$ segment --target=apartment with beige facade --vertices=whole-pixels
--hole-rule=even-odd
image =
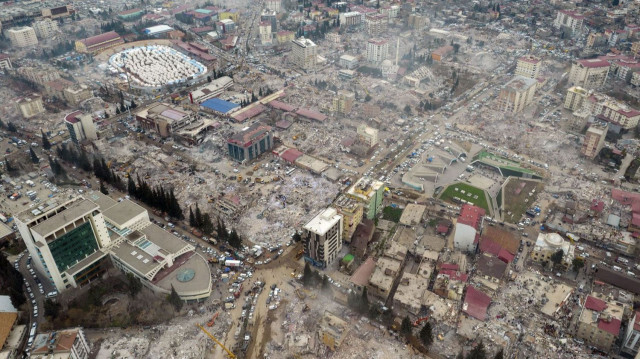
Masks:
[[[16,108],[21,114],[25,119],[31,118],[41,113],[46,112],[43,106],[42,97],[34,94],[35,95],[28,96],[18,99],[15,103]]]
[[[586,99],[590,96],[590,92],[583,88],[578,86],[573,86],[567,90],[567,92],[564,103],[564,108],[573,111],[577,111],[583,108]]]
[[[560,29],[565,28],[571,30],[572,34],[580,33],[582,30],[585,17],[581,14],[576,11],[572,10],[558,10],[556,17],[554,21],[554,27]]]
[[[594,346],[608,353],[617,339],[620,333],[623,315],[625,309],[622,303],[615,301],[608,301],[606,297],[594,293],[587,296],[582,305],[582,310],[579,317],[575,336],[580,339],[584,340],[586,344]]]
[[[576,85],[588,89],[592,89],[600,87],[604,85],[607,79],[610,67],[609,62],[603,59],[582,59],[573,63],[570,72],[568,81],[570,85]]]
[[[608,123],[601,124],[595,123],[590,126],[585,135],[584,141],[581,148],[580,153],[584,156],[590,159],[594,159],[598,154],[602,148],[605,142],[605,138],[607,133],[608,127]]]
[[[316,68],[317,62],[317,46],[312,40],[301,37],[297,39],[292,41],[292,46],[291,57],[292,61],[295,65],[301,69],[306,70],[312,70]]]
[[[12,46],[20,48],[38,45],[38,39],[35,30],[31,27],[24,26],[26,27],[11,28],[6,31],[6,34],[11,42]]]
[[[532,55],[528,55],[518,58],[516,68],[515,75],[517,75],[532,79],[538,78],[540,74],[540,70],[542,63],[540,59]]]
[[[49,18],[44,18],[43,20],[37,21],[33,23],[33,28],[35,32],[38,39],[42,40],[49,39],[54,36],[60,31],[58,26],[58,22],[54,21]]]
[[[498,99],[499,110],[510,113],[517,113],[521,111],[532,102],[537,86],[537,81],[533,79],[520,76],[516,76],[501,89]]]

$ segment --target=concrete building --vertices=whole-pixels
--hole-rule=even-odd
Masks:
[[[11,358],[16,354],[13,349],[11,349],[7,346],[5,347],[18,318],[18,310],[15,308],[8,295],[2,295],[0,298],[0,357],[4,358],[5,356]]]
[[[630,81],[630,84],[637,87],[640,87],[640,71],[632,73]],[[0,68],[2,68],[2,62],[0,59]]]
[[[291,57],[293,64],[305,71],[310,70],[315,70],[317,63],[317,45],[312,41],[303,37],[301,37],[291,42],[292,46]]]
[[[611,99],[604,103],[602,108],[601,117],[612,123],[620,125],[624,130],[631,130],[638,126],[640,119],[640,111],[632,108],[625,104],[615,100]]]
[[[592,345],[608,353],[620,334],[621,322],[624,312],[624,306],[617,301],[605,301],[606,297],[593,294],[587,296],[584,302],[582,308],[578,321],[577,330],[575,334],[576,337],[585,341],[585,344]]]
[[[282,8],[282,1],[280,0],[266,0],[264,4],[265,8],[268,9],[275,11],[277,13],[281,12]]]
[[[584,17],[583,15],[575,11],[569,10],[558,10],[556,18],[554,21],[554,27],[558,29],[570,30],[572,36],[581,32],[583,27]]]
[[[635,311],[632,316],[629,322],[622,341],[621,351],[633,357],[637,358],[640,352],[640,311]]]
[[[42,40],[49,39],[56,35],[56,34],[60,32],[57,21],[54,21],[48,18],[42,19],[44,20],[37,21],[33,23],[33,28],[35,32],[38,39]]]
[[[281,45],[287,45],[292,44],[292,43],[295,38],[295,33],[291,31],[285,30],[281,30],[276,33],[276,39],[278,44]]]
[[[339,62],[340,67],[342,67],[348,69],[354,69],[358,67],[358,59],[354,56],[345,54],[340,57]]]
[[[331,206],[336,209],[338,214],[342,215],[343,219],[343,225],[342,240],[347,243],[351,243],[352,237],[363,218],[363,207],[361,203],[341,193]]]
[[[318,267],[325,268],[334,262],[338,255],[342,247],[343,217],[339,214],[335,208],[328,208],[323,210],[303,227],[302,240],[304,244],[305,260],[310,262]]]
[[[537,79],[539,76],[542,63],[540,59],[532,55],[528,55],[518,58],[516,67],[515,74],[523,77],[533,79]]]
[[[0,54],[0,71],[5,71],[8,69],[12,69],[12,66],[10,56],[6,54]]]
[[[590,96],[590,92],[583,88],[578,86],[573,86],[567,90],[567,92],[564,103],[564,108],[575,112],[583,108],[584,102]]]
[[[363,16],[361,13],[354,11],[350,11],[352,12],[348,12],[340,13],[339,18],[341,27],[355,27],[361,25],[363,21],[364,21]]]
[[[458,249],[462,251],[471,253],[475,252],[482,231],[483,223],[483,219],[485,215],[485,209],[467,204],[464,204],[461,209],[455,228],[454,241],[454,248]]]
[[[446,56],[453,52],[454,50],[453,46],[449,45],[445,45],[435,50],[431,53],[432,60],[435,61],[441,62],[442,60],[446,58]]]
[[[272,30],[272,24],[266,21],[262,21],[259,26],[259,30],[261,43],[263,45],[272,45],[273,41]]]
[[[209,99],[220,96],[224,91],[232,87],[234,83],[232,78],[228,76],[222,76],[203,86],[193,91],[189,94],[190,102],[199,104]]]
[[[367,43],[366,52],[366,58],[369,63],[378,65],[388,58],[389,54],[389,45],[387,40],[379,38],[370,39]]]
[[[362,177],[349,188],[346,194],[362,203],[364,207],[364,216],[368,219],[373,219],[382,211],[382,203],[384,196],[384,191],[385,187],[383,182],[366,177]]]
[[[159,135],[164,138],[174,135],[176,131],[196,121],[197,117],[196,113],[165,103],[154,103],[149,106],[141,110],[135,114],[136,119],[143,129],[155,131]]]
[[[378,143],[378,130],[374,128],[362,124],[357,127],[358,142],[371,148],[375,147]]]
[[[608,123],[602,124],[595,123],[590,126],[585,135],[584,141],[580,152],[582,155],[590,159],[594,159],[598,154],[602,148],[604,144],[608,128]]]
[[[120,35],[113,31],[105,33],[80,40],[75,42],[75,48],[77,52],[82,53],[90,53],[95,54],[102,51],[112,47],[124,44],[124,39]]]
[[[48,82],[58,80],[61,78],[59,72],[54,68],[49,66],[35,67],[22,66],[17,69],[18,74],[25,79],[39,85],[44,86]]]
[[[531,253],[531,259],[538,262],[545,263],[545,262],[550,263],[550,259],[552,255],[560,250],[562,250],[564,254],[562,264],[565,269],[571,268],[574,257],[575,246],[565,239],[560,235],[556,233],[539,233],[535,244]]]
[[[608,61],[601,59],[585,59],[579,60],[572,64],[569,76],[568,84],[582,87],[586,89],[594,89],[603,86],[607,79],[610,67],[610,65]]]
[[[99,206],[91,201],[81,198],[64,199],[56,198],[43,203],[35,209],[25,211],[16,215],[15,220],[19,231],[33,260],[32,265],[49,279],[58,291],[62,292],[70,288],[83,286],[100,277],[106,270],[104,263],[106,259],[106,253],[100,250],[107,247],[112,243]]]
[[[271,150],[273,146],[272,128],[259,122],[257,122],[249,127],[244,128],[241,132],[236,133],[227,140],[228,153],[231,158],[238,162],[251,161],[260,156],[261,154]]]
[[[367,14],[365,17],[365,26],[367,34],[371,36],[377,36],[387,33],[388,19],[386,15],[378,13],[374,13],[372,14]]]
[[[42,97],[36,94],[18,99],[15,103],[16,109],[22,114],[23,118],[28,119],[33,117],[41,113],[46,112],[43,106]]]
[[[273,32],[277,32],[278,27],[277,16],[277,11],[270,9],[267,9],[263,10],[260,17],[260,21],[263,22],[268,22],[271,26],[271,31]]]
[[[498,99],[499,110],[510,113],[516,113],[520,112],[533,101],[537,85],[537,81],[533,79],[520,76],[516,76],[501,89]]]
[[[25,27],[11,28],[5,32],[11,42],[12,46],[20,48],[38,45],[38,39],[35,30],[31,27]]]
[[[319,336],[321,340],[330,350],[335,351],[342,343],[349,331],[349,327],[347,322],[332,313],[326,310],[319,325]]]
[[[80,111],[76,111],[64,117],[64,122],[69,132],[71,140],[77,144],[85,140],[97,140],[98,138],[96,128],[93,117],[89,114],[84,114]]]
[[[65,88],[63,92],[64,99],[71,105],[76,106],[81,102],[88,99],[93,97],[93,93],[91,89],[87,85],[81,84],[76,84],[72,86]]]
[[[37,359],[85,359],[89,358],[90,350],[88,342],[82,329],[80,328],[68,329],[45,333],[41,333],[36,336],[32,345],[30,358]]]
[[[347,114],[351,112],[352,107],[355,100],[355,95],[353,92],[345,90],[339,90],[337,94],[334,97],[332,101],[332,111],[343,114]]]

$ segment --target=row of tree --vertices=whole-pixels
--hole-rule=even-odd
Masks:
[[[98,159],[98,157],[94,157],[93,162],[93,168],[94,174],[100,181],[101,187],[100,189],[103,194],[108,194],[108,191],[104,185],[104,183],[110,184],[121,191],[127,190],[125,184],[121,177],[112,169],[110,169],[104,158]]]
[[[17,308],[26,302],[26,298],[22,289],[23,283],[23,277],[13,266],[3,253],[0,253],[0,295],[8,295],[10,298],[13,305]]]
[[[128,180],[127,189],[130,196],[150,206],[158,209],[166,213],[171,217],[180,220],[184,219],[184,215],[172,188],[168,190],[161,186],[151,187],[148,183],[137,176],[137,184],[130,175]]]

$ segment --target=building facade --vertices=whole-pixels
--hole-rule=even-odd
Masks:
[[[362,222],[363,216],[363,208],[361,203],[341,193],[331,206],[336,209],[338,214],[342,215],[343,219],[343,225],[342,240],[347,243],[351,242],[352,237],[355,232],[358,225]]]
[[[382,211],[382,203],[384,196],[385,187],[383,182],[366,177],[362,177],[350,188],[349,188],[346,194],[362,203],[364,207],[364,215],[368,219],[373,219]]]
[[[640,352],[640,311],[635,311],[628,324],[627,329],[624,335],[621,348],[621,351],[636,358]]]
[[[362,124],[357,127],[358,142],[367,146],[371,148],[378,144],[378,130],[374,128]]]
[[[282,9],[281,0],[266,0],[264,4],[265,8],[268,9],[272,10],[278,13],[281,12]]]
[[[33,95],[25,97],[18,99],[15,103],[16,109],[20,112],[24,119],[28,119],[33,117],[41,113],[45,112],[41,96],[37,95]]]
[[[58,26],[58,22],[52,20],[48,18],[42,19],[44,20],[37,21],[33,23],[33,28],[35,32],[38,39],[42,40],[49,39],[54,36],[60,31]]]
[[[251,161],[255,159],[265,152],[270,151],[273,147],[272,129],[270,126],[257,122],[252,125],[237,133],[227,140],[228,153],[231,158],[238,162]]]
[[[574,256],[575,246],[571,244],[560,235],[556,233],[540,233],[537,239],[532,252],[531,253],[531,259],[541,263],[549,263],[553,254],[561,250],[563,251],[563,258],[560,264],[566,269],[571,267]]]
[[[305,252],[305,260],[310,262],[319,267],[324,268],[333,263],[342,247],[343,217],[339,214],[335,208],[326,208],[303,227],[302,239],[304,244]]]
[[[273,36],[272,35],[272,24],[266,21],[262,21],[259,26],[259,30],[261,43],[263,45],[272,45],[273,41],[272,40]]]
[[[367,42],[366,53],[366,57],[368,62],[372,64],[380,64],[389,57],[389,46],[388,41],[384,39],[377,38],[375,39],[371,39]]]
[[[78,84],[70,87],[65,88],[63,92],[64,99],[70,104],[75,106],[81,102],[90,98],[94,96],[93,95],[92,90],[86,85],[82,84]]]
[[[582,155],[590,159],[594,159],[598,154],[602,148],[604,144],[608,128],[608,123],[602,124],[595,123],[590,126],[585,135],[584,141],[580,152]]]
[[[471,253],[475,252],[482,230],[485,213],[484,209],[479,207],[467,204],[464,204],[461,209],[455,228],[454,241],[454,247],[462,251]]]
[[[622,316],[624,312],[624,307],[621,303],[614,301],[607,302],[602,298],[596,295],[588,295],[584,301],[578,322],[578,327],[575,336],[580,339],[584,340],[586,344],[594,346],[608,353],[620,334],[621,322]]]
[[[564,108],[573,111],[577,111],[583,108],[584,103],[590,94],[587,90],[581,87],[577,86],[573,86],[567,90],[567,92],[564,103]]]
[[[367,14],[365,17],[365,26],[367,34],[371,36],[377,36],[385,34],[387,31],[388,21],[388,17],[383,14],[377,13],[372,14]]]
[[[332,105],[333,111],[343,114],[347,114],[351,112],[352,107],[355,100],[355,95],[353,92],[345,90],[339,90],[337,94],[333,97]]]
[[[183,128],[196,121],[197,117],[196,113],[165,103],[154,103],[147,107],[136,113],[136,119],[143,129],[155,131],[158,135],[164,138],[171,136],[178,130]]]
[[[265,9],[261,14],[260,21],[263,22],[268,22],[271,26],[271,31],[273,32],[277,32],[278,27],[277,16],[277,11],[273,10]]]
[[[85,140],[97,140],[98,138],[95,123],[94,125],[93,117],[89,114],[84,114],[80,111],[76,111],[64,117],[64,122],[69,132],[71,140],[77,144]]]
[[[527,55],[522,57],[517,60],[515,75],[524,76],[522,77],[533,79],[539,78],[541,65],[542,63],[540,59],[536,57],[531,55]]]
[[[88,359],[90,352],[89,345],[82,328],[60,330],[55,332],[41,333],[36,336],[32,345],[30,358],[37,359],[48,359],[52,358],[61,359]]]
[[[317,45],[312,41],[303,37],[300,37],[292,42],[292,49],[291,54],[292,61],[295,65],[301,69],[305,70],[315,70],[317,63]]]
[[[600,59],[584,59],[582,60],[578,60],[574,63],[572,65],[569,76],[569,84],[582,87],[586,89],[594,89],[603,86],[606,82],[610,67],[610,65],[608,61]]]
[[[340,57],[339,62],[340,67],[342,67],[348,69],[354,69],[358,67],[358,59],[354,56],[346,54]]]
[[[520,112],[533,101],[537,85],[537,81],[533,79],[520,76],[515,76],[512,80],[507,83],[501,90],[498,98],[499,110],[510,113],[516,113]]]
[[[95,54],[99,52],[110,48],[119,45],[124,44],[124,39],[114,31],[109,32],[91,37],[76,41],[75,46],[76,51],[80,53],[90,53]]]
[[[12,66],[10,56],[6,54],[0,54],[0,71],[5,71],[9,69],[12,69]]]
[[[38,45],[38,39],[35,31],[32,27],[28,27],[23,27],[6,29],[6,34],[11,42],[12,46],[20,48]]]
[[[572,34],[577,34],[581,32],[583,27],[584,17],[583,15],[575,11],[569,10],[558,10],[556,18],[554,21],[554,26],[558,29],[567,29],[571,30]]]
[[[349,331],[349,327],[348,323],[334,314],[327,311],[326,310],[319,325],[319,336],[322,341],[330,350],[334,351],[339,348]]]

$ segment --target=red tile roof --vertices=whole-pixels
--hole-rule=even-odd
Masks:
[[[603,300],[590,296],[588,296],[585,302],[584,308],[592,310],[595,311],[600,312],[607,308],[607,304]]]
[[[468,286],[463,306],[463,312],[479,320],[484,321],[487,315],[487,310],[491,302],[491,298],[489,296],[472,286]]]
[[[467,282],[468,278],[468,274],[453,270],[442,270],[437,274],[440,275],[444,275],[448,276],[451,280],[455,280],[463,282]]]
[[[460,269],[459,268],[458,264],[448,263],[443,263],[441,266],[441,270],[452,270],[456,271]]]
[[[602,201],[598,201],[597,199],[593,199],[592,202],[590,209],[591,210],[597,212],[602,212],[604,208],[604,202]]]
[[[291,163],[295,162],[299,157],[303,155],[303,153],[296,149],[292,148],[291,148],[289,149],[288,149],[282,153],[281,158]]]
[[[449,227],[446,225],[442,224],[438,224],[437,228],[437,232],[441,234],[445,234],[449,231]]]
[[[619,319],[613,318],[609,320],[608,321],[602,318],[601,317],[598,321],[598,328],[607,332],[617,337],[619,334],[621,325],[621,321]]]
[[[296,110],[296,114],[314,120],[321,122],[325,121],[327,118],[327,116],[321,113],[307,109],[301,109],[303,108]]]
[[[578,60],[578,63],[585,67],[590,68],[609,67],[610,65],[608,61],[600,59],[584,59],[582,60]]]
[[[376,263],[371,256],[366,261],[359,266],[349,280],[353,283],[359,286],[363,286],[367,285],[372,274],[376,267]]]
[[[633,324],[634,326],[634,330],[639,331],[640,331],[640,311],[636,311],[635,314],[635,320]]]
[[[109,41],[113,41],[118,39],[121,38],[119,34],[114,31],[110,31],[110,32],[105,33],[91,37],[80,40],[82,42],[88,47]]]
[[[465,224],[470,226],[479,231],[480,224],[482,219],[485,215],[485,210],[479,207],[471,205],[466,204],[463,205],[458,218],[457,223]]]
[[[516,257],[504,248],[501,248],[497,256],[499,259],[506,263],[510,263]]]
[[[270,106],[276,109],[282,110],[288,112],[293,112],[295,109],[296,108],[292,106],[283,102],[276,100],[272,100],[274,101],[269,102],[269,106]]]
[[[632,216],[632,222],[631,220],[632,225],[636,227],[640,227],[640,213],[633,213]]]
[[[498,243],[490,239],[483,236],[480,242],[479,243],[479,248],[480,252],[485,253],[494,254],[492,255],[498,256],[499,253],[502,248],[502,246]]]
[[[615,188],[611,190],[611,197],[615,200],[624,205],[630,205],[635,208],[633,209],[636,213],[640,208],[640,193],[636,193],[626,192]]]
[[[258,115],[266,110],[266,107],[261,104],[258,103],[249,108],[246,108],[237,112],[236,114],[232,115],[232,116],[236,122],[243,122],[248,119],[254,117]]]

